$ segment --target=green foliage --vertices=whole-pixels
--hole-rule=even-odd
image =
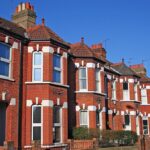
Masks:
[[[101,134],[100,145],[105,147],[106,146],[114,146],[127,145],[125,146],[129,145],[133,145],[137,142],[138,138],[137,134],[135,133],[137,132],[129,131],[121,131],[123,130],[117,131],[108,130],[104,130],[100,132],[102,133]]]
[[[85,127],[77,127],[79,128],[74,128],[73,131],[73,139],[81,140],[85,140],[89,139],[98,138],[100,134],[100,130],[98,129],[89,129]]]

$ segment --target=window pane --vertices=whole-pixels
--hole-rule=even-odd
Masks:
[[[33,140],[41,140],[41,127],[33,127]]]
[[[125,82],[123,84],[123,90],[128,90],[128,84],[129,83]]]
[[[0,75],[7,76],[9,76],[9,63],[8,63],[1,61],[0,62]]]
[[[147,120],[143,120],[143,125],[147,125]]]
[[[60,123],[60,107],[58,106],[54,106],[53,113],[53,115],[54,123]]]
[[[80,68],[79,73],[79,77],[82,78],[86,78],[86,68]]]
[[[41,65],[41,53],[34,53],[34,65]]]
[[[98,111],[96,111],[96,124],[99,124],[100,122],[100,115],[99,117],[100,112]]]
[[[61,72],[56,70],[54,70],[53,75],[53,81],[59,83],[60,83],[61,76]]]
[[[9,60],[10,56],[10,47],[4,44],[0,43],[0,57],[4,58]]]
[[[100,70],[98,69],[96,69],[96,80],[100,80]]]
[[[130,119],[129,115],[125,115],[125,125],[129,125],[130,123]]]
[[[34,81],[41,81],[41,68],[34,68]]]
[[[41,107],[33,107],[33,123],[41,123]]]
[[[81,111],[80,114],[80,125],[87,125],[88,124],[87,119],[87,111]]]
[[[54,54],[53,61],[54,68],[55,67],[61,68],[60,65],[60,55],[58,55]]]
[[[60,127],[55,127],[55,129],[53,137],[54,142],[60,142]]]
[[[81,81],[80,79],[80,89],[86,89],[86,79],[82,79]]]

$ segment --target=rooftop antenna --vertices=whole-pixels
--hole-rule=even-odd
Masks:
[[[104,46],[106,50],[107,44],[107,42],[111,39],[108,38],[102,41],[104,42],[101,43],[104,43]]]

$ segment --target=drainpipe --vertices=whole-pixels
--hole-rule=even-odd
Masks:
[[[105,93],[105,103],[106,113],[105,117],[106,121],[106,125],[105,123],[106,126],[106,129],[109,129],[108,123],[109,119],[108,112],[108,82],[107,75],[105,75],[104,79]]]
[[[20,73],[19,78],[19,89],[18,104],[18,150],[21,150],[22,143],[21,145],[22,141],[22,87],[23,83],[22,85],[23,81],[23,44],[21,41],[20,46],[20,64],[19,75]]]

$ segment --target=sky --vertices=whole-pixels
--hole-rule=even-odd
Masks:
[[[97,43],[102,43],[104,47],[107,51],[107,59],[115,63],[115,62],[119,62],[124,58],[126,64],[129,65],[145,63],[144,64],[147,70],[149,77],[150,75],[150,0],[27,0],[34,6],[37,16],[37,24],[41,24],[41,20],[44,16],[46,26],[48,26],[66,41],[72,43],[79,42],[83,36],[86,44],[90,46]],[[11,16],[15,10],[16,6],[21,2],[28,2],[25,0],[1,0],[0,9],[0,16],[6,19],[11,20]]]

